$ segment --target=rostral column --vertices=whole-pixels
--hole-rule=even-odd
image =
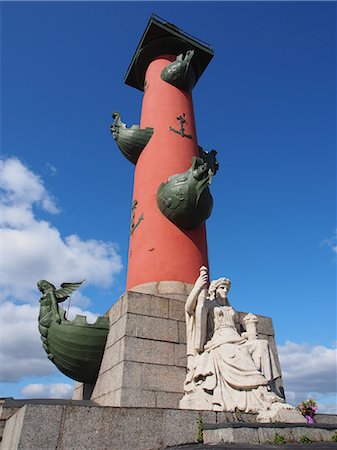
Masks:
[[[121,121],[119,113],[112,113],[115,121],[111,128],[112,134],[122,152],[135,166],[128,261],[127,290],[148,282],[175,281],[194,283],[199,273],[199,268],[204,265],[208,266],[207,244],[205,222],[211,212],[213,202],[208,186],[217,168],[214,151],[206,152],[198,146],[191,91],[212,58],[214,53],[209,46],[191,37],[174,26],[155,16],[152,16],[136,50],[125,77],[125,83],[144,92],[142,107],[140,127],[134,125],[129,128]]]

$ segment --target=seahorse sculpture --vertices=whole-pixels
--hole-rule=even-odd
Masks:
[[[114,121],[110,128],[113,137],[122,153],[128,160],[134,164],[136,164],[139,157],[141,153],[149,141],[153,134],[154,129],[150,127],[146,127],[145,129],[140,129],[139,125],[133,125],[129,128],[127,128],[126,124],[121,121],[120,114],[117,112],[113,112],[112,117]]]
[[[194,70],[191,64],[191,61],[194,55],[194,50],[190,50],[186,52],[185,58],[183,54],[179,54],[176,58],[176,60],[170,63],[162,70],[161,75],[162,80],[174,86],[187,92],[191,92],[197,80]]]
[[[209,188],[210,183],[218,168],[218,164],[215,158],[217,152],[213,150],[209,153],[199,147],[199,156],[192,157],[192,165],[186,172],[170,176],[167,182],[160,185],[157,194],[157,204],[162,213],[172,222],[177,226],[183,229],[191,229],[196,228],[207,220],[211,213],[213,204],[213,200]]]
[[[58,368],[64,374],[75,380],[92,384],[97,377],[104,350],[109,327],[109,322],[107,317],[98,317],[94,324],[87,324],[86,317],[77,315],[73,321],[67,320],[65,311],[58,305],[67,299],[83,282],[61,284],[61,289],[57,290],[53,284],[45,280],[40,280],[37,284],[38,288],[42,294],[40,301],[40,308],[38,320],[38,326],[43,346],[49,358]]]

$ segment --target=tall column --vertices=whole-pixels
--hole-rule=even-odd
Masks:
[[[139,43],[125,78],[125,83],[144,92],[140,127],[134,126],[128,129],[120,119],[119,113],[114,113],[115,122],[112,126],[112,134],[124,155],[136,165],[135,169],[128,259],[127,290],[148,282],[173,281],[193,283],[198,275],[200,267],[208,264],[205,222],[212,208],[212,199],[207,186],[215,170],[215,159],[206,152],[200,152],[197,139],[191,91],[213,56],[213,52],[208,46],[189,36],[174,26],[156,17],[152,17]]]
[[[207,254],[206,232],[204,223],[192,230],[183,230],[167,219],[159,209],[157,203],[157,191],[162,182],[167,182],[169,176],[187,171],[191,165],[192,156],[198,156],[198,150],[192,99],[192,95],[181,90],[162,80],[160,76],[162,70],[171,62],[175,60],[175,56],[163,55],[151,62],[146,72],[145,84],[146,88],[143,99],[141,119],[141,128],[154,127],[153,135],[137,161],[135,172],[133,202],[137,201],[137,207],[135,211],[135,222],[143,214],[143,219],[131,235],[129,248],[128,265],[127,289],[146,282],[167,281],[180,281],[193,283],[198,275],[201,265],[208,265]],[[186,121],[184,125],[185,133],[191,137],[184,137],[174,131],[170,131],[170,127],[179,130],[180,123],[177,117],[184,115]]]

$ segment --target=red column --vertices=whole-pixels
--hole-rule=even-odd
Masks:
[[[136,225],[142,214],[144,218],[139,223],[130,237],[128,263],[127,290],[147,282],[170,281],[180,281],[190,283],[194,283],[199,273],[199,268],[203,265],[208,266],[206,232],[204,224],[193,230],[182,230],[172,223],[162,214],[157,205],[157,191],[161,183],[167,181],[169,176],[186,171],[191,165],[191,160],[198,152],[192,98],[190,94],[176,88],[160,78],[161,71],[170,62],[175,60],[175,56],[165,55],[157,58],[148,65],[145,80],[145,91],[143,99],[140,128],[153,127],[155,132],[139,158],[135,168],[133,202],[137,200],[137,205],[134,211],[134,224]],[[192,139],[180,135],[170,130],[170,127],[180,130],[180,123],[177,117],[185,114],[185,133],[192,135]]]

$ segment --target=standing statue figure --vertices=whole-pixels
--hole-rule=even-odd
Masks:
[[[272,353],[267,340],[257,339],[256,332],[239,334],[235,326],[235,320],[236,312],[230,304],[227,295],[231,284],[230,280],[223,278],[211,282],[207,293],[208,277],[208,271],[206,267],[202,267],[198,278],[185,304],[187,339],[187,374],[184,386],[185,394],[180,403],[180,409],[195,409],[219,411],[234,411],[238,410],[242,412],[259,413],[258,419],[264,421],[279,409],[292,409],[292,407],[284,402],[284,399],[271,390],[272,381],[280,376]],[[250,325],[258,319],[250,313],[246,317]]]

